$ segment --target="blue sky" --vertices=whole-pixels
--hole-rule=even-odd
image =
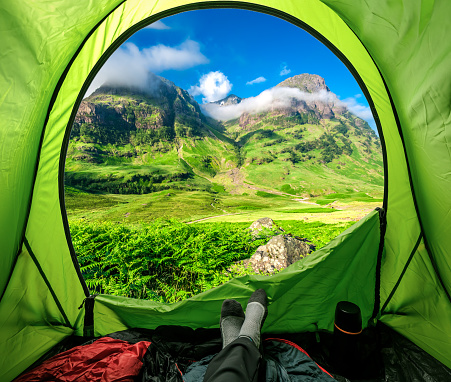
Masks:
[[[352,111],[375,127],[367,102],[354,78],[342,62],[325,46],[303,30],[285,21],[272,16],[250,11],[230,9],[217,9],[186,12],[163,19],[137,32],[115,52],[99,73],[87,94],[105,82],[142,83],[142,77],[149,70],[172,81],[178,86],[189,91],[200,104],[217,100],[231,93],[243,98],[256,96],[263,91],[276,85],[285,79],[295,75],[304,73],[317,74],[324,78],[328,86]]]

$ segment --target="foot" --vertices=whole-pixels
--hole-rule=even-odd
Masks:
[[[248,304],[246,310],[245,319],[240,331],[239,337],[248,337],[259,349],[260,343],[260,337],[261,329],[263,325],[268,313],[267,306],[267,297],[266,292],[262,289],[258,289],[253,293],[249,299]]]
[[[232,299],[224,300],[221,311],[221,315],[220,324],[221,334],[223,342],[223,348],[225,347],[239,337],[240,331],[245,318],[244,312],[240,303]]]

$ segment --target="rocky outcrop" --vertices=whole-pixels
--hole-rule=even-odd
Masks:
[[[312,250],[311,246],[307,243],[299,238],[288,235],[279,235],[271,238],[267,244],[257,248],[256,252],[247,260],[243,263],[247,267],[251,267],[254,272],[262,274],[271,274],[285,268],[309,254]]]
[[[243,99],[233,94],[232,94],[223,99],[211,103],[213,103],[222,106],[234,105],[240,103],[242,100]]]
[[[248,228],[251,232],[253,237],[257,235],[262,231],[267,230],[271,230],[278,227],[276,227],[274,221],[270,218],[266,217],[264,218],[258,219],[257,221],[253,222],[249,228]]]
[[[239,125],[244,130],[250,130],[261,121],[268,119],[269,124],[276,117],[303,117],[298,119],[300,123],[318,123],[319,120],[335,118],[347,112],[346,108],[336,95],[332,93],[325,83],[325,79],[317,75],[305,74],[301,74],[289,78],[277,85],[276,88],[298,88],[302,93],[318,94],[318,97],[310,97],[311,99],[304,100],[293,97],[287,106],[285,101],[280,104],[274,102],[270,110],[258,113],[254,113],[246,112],[242,113],[239,119]],[[232,95],[214,103],[224,106],[242,102],[244,99]]]
[[[327,86],[324,79],[320,75],[304,73],[288,78],[277,85],[277,87],[286,87],[297,88],[304,92],[311,93],[315,93],[324,90],[330,93],[330,89]]]
[[[265,245],[258,247],[255,253],[250,258],[235,264],[238,266],[243,266],[252,272],[263,274],[272,274],[285,268],[297,261],[303,258],[317,248],[307,239],[289,234],[280,234],[271,238]],[[253,238],[266,231],[270,231],[279,230],[281,233],[286,232],[282,228],[277,226],[271,218],[266,217],[257,220],[248,228],[251,232]]]

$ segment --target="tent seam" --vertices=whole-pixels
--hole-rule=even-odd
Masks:
[[[19,247],[14,261],[14,265],[11,270],[8,280],[5,286],[5,290],[8,285],[16,263],[17,263],[17,259],[21,252],[21,249],[24,243],[26,231],[28,224],[33,198],[39,167],[42,147],[49,118],[55,102],[58,96],[59,92],[72,65],[78,55],[89,38],[103,21],[120,6],[127,0],[124,0],[105,15],[88,34],[77,49],[61,75],[55,88],[49,103],[47,110],[46,118],[45,118],[38,148],[37,156],[28,205]],[[83,277],[81,277],[80,281],[84,290],[85,295],[89,296],[89,291]],[[74,263],[79,279],[81,274]],[[5,291],[3,292],[0,301],[3,297]]]
[[[381,279],[382,257],[384,246],[385,236],[387,224],[386,217],[386,212],[383,208],[379,208],[380,230],[380,239],[378,252],[376,266],[376,270],[375,293],[375,299],[373,313],[370,319],[372,320],[376,318],[378,315],[380,307],[380,291]]]
[[[52,296],[54,301],[63,317],[63,318],[66,323],[67,324],[63,326],[67,326],[74,330],[73,326],[70,322],[60,302],[55,293],[40,264],[31,248],[30,244],[26,238],[24,238],[24,244],[26,247],[28,252],[39,272],[41,276],[48,288]]]
[[[414,247],[408,259],[396,283],[385,302],[381,310],[381,315],[384,314],[385,309],[391,300],[395,293],[402,280],[402,279],[408,268],[416,252],[423,237],[423,235],[421,231],[420,234]]]
[[[435,273],[450,303],[451,303],[451,297],[443,281],[432,256],[424,230],[419,210],[416,196],[414,188],[411,170],[404,138],[399,117],[397,111],[394,101],[392,97],[387,83],[380,69],[376,63],[373,57],[359,37],[346,21],[342,19],[343,21],[354,34],[364,47],[379,73],[382,80],[390,102],[402,145],[407,168],[410,188],[415,209],[421,232],[428,255]],[[384,203],[385,201],[385,195],[389,196],[384,191]]]

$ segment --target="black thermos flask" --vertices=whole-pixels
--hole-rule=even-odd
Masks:
[[[339,373],[346,377],[358,376],[361,372],[362,362],[360,344],[361,346],[362,320],[360,308],[357,305],[347,301],[342,301],[337,304],[335,313],[332,360],[335,367]]]

